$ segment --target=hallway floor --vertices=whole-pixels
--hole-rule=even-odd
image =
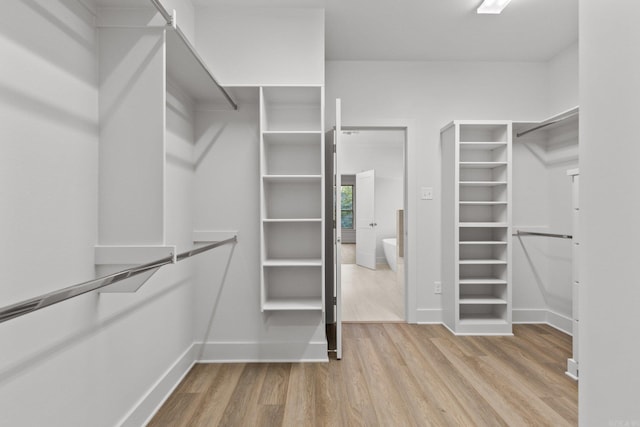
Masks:
[[[514,325],[514,337],[456,337],[440,325],[389,324],[344,324],[344,359],[327,363],[196,364],[148,425],[153,426],[348,426],[357,425],[380,426],[515,426],[530,425],[577,426],[578,398],[577,383],[565,375],[566,360],[571,354],[571,337],[545,325]]]

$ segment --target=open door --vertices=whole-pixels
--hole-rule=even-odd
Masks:
[[[342,320],[341,293],[341,214],[340,199],[341,179],[338,167],[338,154],[340,149],[341,117],[340,99],[336,99],[336,127],[325,134],[325,174],[326,178],[325,193],[325,216],[326,220],[325,233],[325,306],[328,344],[330,351],[335,350],[337,359],[342,359],[342,335],[341,324]]]
[[[356,174],[356,187],[358,194],[356,201],[356,219],[355,223],[356,231],[356,264],[374,270],[376,269],[376,235],[375,208],[375,170],[369,170]]]
[[[336,338],[336,355],[337,359],[342,359],[342,331],[341,282],[341,243],[342,239],[341,220],[341,178],[339,160],[339,155],[341,147],[341,101],[338,97],[336,100],[336,121],[334,141],[335,145],[334,156],[335,185],[334,190],[334,204],[333,208],[334,212],[335,236],[335,280]]]

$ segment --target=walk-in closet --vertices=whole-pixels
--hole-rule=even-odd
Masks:
[[[5,0],[0,21],[0,426],[25,427],[456,425],[640,426],[638,343],[640,287],[636,286],[639,194],[634,173],[640,149],[636,142],[640,67],[640,3],[623,0],[458,0],[454,1],[278,0]]]

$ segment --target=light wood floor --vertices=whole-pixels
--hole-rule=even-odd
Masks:
[[[344,324],[344,352],[342,361],[332,360],[328,363],[226,364],[196,364],[152,420],[150,426],[426,426],[518,426],[533,425],[566,426],[577,425],[577,384],[565,375],[566,358],[570,356],[571,338],[547,326],[539,325],[514,325],[515,337],[455,337],[440,325],[412,325],[394,323],[390,324]]]
[[[342,310],[343,322],[395,322],[404,320],[404,289],[402,278],[397,272],[393,272],[388,266],[379,265],[375,271],[353,264],[346,264],[341,266]]]

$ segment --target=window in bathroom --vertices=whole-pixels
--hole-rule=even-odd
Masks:
[[[353,185],[345,185],[341,187],[341,225],[343,229],[353,229],[354,227],[353,197]]]

